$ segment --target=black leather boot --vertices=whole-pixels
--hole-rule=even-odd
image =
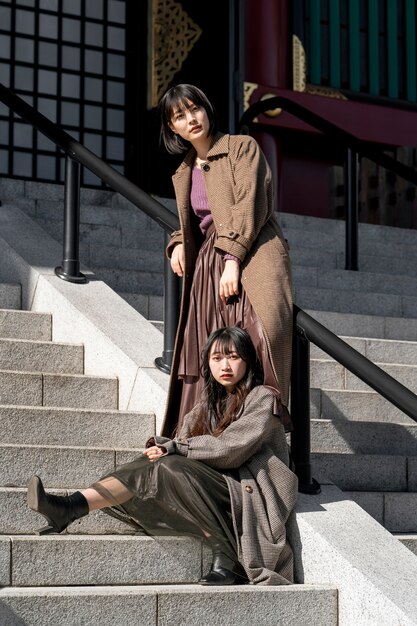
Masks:
[[[67,528],[69,524],[89,513],[89,507],[86,498],[78,491],[69,496],[58,496],[47,494],[44,489],[41,479],[36,475],[31,478],[28,485],[27,503],[30,508],[44,516],[48,522],[48,526],[41,528],[36,532],[40,535],[54,533],[60,533]]]
[[[248,583],[248,579],[242,565],[237,561],[228,556],[217,548],[213,549],[213,561],[209,572],[201,577],[198,582],[203,585],[235,585]]]

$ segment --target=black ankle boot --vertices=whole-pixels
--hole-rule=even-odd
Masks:
[[[213,552],[213,561],[209,572],[201,577],[198,582],[203,585],[231,585],[246,584],[248,581],[245,571],[241,564],[236,560],[234,560],[221,551],[214,549]]]
[[[67,528],[67,526],[75,520],[81,518],[89,513],[89,507],[86,498],[78,491],[69,496],[58,496],[47,494],[44,489],[41,479],[35,475],[31,479],[28,485],[27,499],[27,503],[30,508],[44,516],[48,522],[48,526],[42,528],[37,531],[39,535],[54,533],[60,533]]]

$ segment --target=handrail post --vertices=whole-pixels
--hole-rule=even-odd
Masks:
[[[345,173],[345,236],[346,240],[345,247],[345,269],[348,270],[358,271],[358,215],[359,193],[358,194],[359,178],[358,153],[348,147],[346,156]]]
[[[294,325],[292,367],[291,390],[291,413],[294,429],[291,435],[291,452],[299,482],[299,491],[303,493],[312,494],[320,493],[320,487],[316,480],[311,477],[311,464],[310,403],[310,344],[307,338],[297,329],[296,318],[297,309],[295,307]]]
[[[175,341],[179,319],[180,301],[180,297],[179,280],[176,274],[172,271],[169,259],[165,255],[164,262],[164,343],[162,356],[155,359],[155,364],[158,369],[169,374],[171,370]],[[170,235],[165,231],[165,248],[170,239]]]
[[[63,256],[62,265],[55,268],[55,274],[60,278],[66,281],[74,283],[86,283],[86,277],[80,272],[79,249],[80,209],[80,164],[68,155],[66,155],[65,171],[64,212],[63,251]]]

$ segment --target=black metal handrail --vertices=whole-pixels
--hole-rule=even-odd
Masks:
[[[317,491],[317,484],[311,476],[310,449],[310,356],[309,343],[313,343],[341,364],[412,419],[417,422],[417,396],[407,388],[356,350],[334,334],[300,308],[294,305],[294,325],[293,366],[291,384],[291,413],[294,426],[294,431],[291,436],[291,447],[293,459],[296,466],[300,485],[300,491],[307,493],[313,493]]]
[[[0,83],[0,100],[64,151],[66,155],[64,217],[63,259],[61,265],[55,271],[58,277],[69,282],[83,283],[87,280],[80,271],[79,250],[79,210],[80,182],[79,163],[86,167],[109,186],[126,198],[169,233],[179,228],[179,218],[163,205],[134,184],[72,137],[59,126],[52,122],[9,89]],[[156,360],[156,366],[166,372],[171,366],[174,340],[172,328],[176,328],[178,317],[178,296],[174,297],[173,294],[178,294],[178,279],[172,271],[164,271],[164,283],[165,313],[171,317],[164,326],[164,348],[162,357]]]
[[[244,112],[240,120],[240,132],[249,133],[249,125],[257,115],[276,108],[281,108],[326,135],[330,136],[344,146],[347,150],[345,172],[346,204],[345,218],[346,222],[346,269],[358,271],[358,155],[363,156],[391,171],[407,181],[417,185],[417,171],[404,164],[375,147],[372,143],[358,138],[342,128],[318,114],[284,96],[274,96],[254,103]]]
[[[0,83],[0,100],[15,112],[47,137],[67,154],[87,168],[103,181],[130,201],[168,232],[179,229],[179,218],[163,205],[149,195],[73,138],[60,127],[37,111],[9,89]]]

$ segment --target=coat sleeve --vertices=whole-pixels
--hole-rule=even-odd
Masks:
[[[256,141],[252,138],[242,136],[236,142],[231,155],[231,161],[233,169],[235,202],[230,208],[231,219],[224,225],[217,225],[217,232],[218,236],[215,246],[220,251],[235,256],[242,262],[251,248],[261,229],[269,219],[273,205],[271,172],[264,155]]]
[[[248,395],[243,412],[239,419],[226,428],[220,436],[204,435],[193,437],[183,440],[174,440],[176,452],[191,459],[204,461],[208,465],[217,469],[231,469],[239,467],[260,450],[262,446],[271,436],[273,430],[279,422],[277,418],[273,415],[274,397],[273,393],[263,387],[258,387]]]
[[[177,231],[172,232],[170,240],[166,249],[166,255],[170,260],[174,247],[178,244],[183,243],[183,236],[181,230],[177,230]]]

